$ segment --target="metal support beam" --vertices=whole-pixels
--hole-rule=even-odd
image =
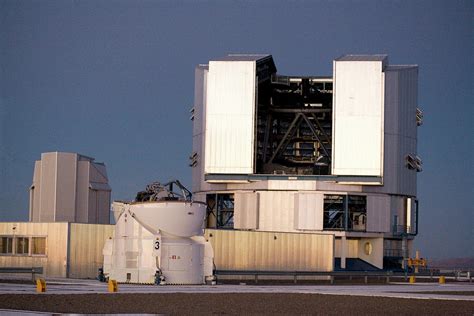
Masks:
[[[272,127],[271,125],[272,117],[270,113],[268,113],[266,122],[264,138],[263,151],[263,161],[266,162],[267,152],[267,150],[271,128]]]
[[[313,119],[314,117],[315,123],[316,125],[321,132],[324,137],[326,142],[329,144],[331,144],[331,141],[329,137],[324,130],[319,121],[317,117],[313,112],[312,114]]]
[[[346,255],[347,247],[346,236],[342,236],[341,239],[341,269],[346,269]]]
[[[269,110],[273,111],[271,112],[282,113],[329,113],[333,110],[331,109],[323,109],[319,108],[309,109],[295,109],[283,108],[269,107]]]
[[[314,136],[315,136],[317,140],[320,144],[323,150],[327,157],[331,156],[330,155],[328,151],[322,142],[318,134],[317,135],[317,130],[315,129],[313,125],[305,115],[302,115],[303,118],[312,132]]]
[[[349,214],[348,203],[349,198],[346,194],[346,196],[344,196],[344,204],[343,202],[344,208],[344,230],[349,230]]]
[[[269,163],[273,162],[274,159],[282,148],[283,148],[284,143],[286,147],[286,145],[289,141],[289,140],[293,135],[295,131],[297,126],[296,124],[300,118],[301,114],[297,114],[293,120],[288,128],[288,129],[283,137],[280,142],[272,156],[268,162]],[[291,136],[291,137],[288,136],[292,135]]]

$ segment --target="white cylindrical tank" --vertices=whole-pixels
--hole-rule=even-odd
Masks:
[[[203,234],[203,224],[206,214],[206,204],[199,202],[177,201],[157,201],[155,202],[140,202],[130,204],[129,210],[133,217],[154,234],[158,234],[159,231],[172,235],[180,237],[190,237]]]
[[[103,252],[104,256],[104,273],[109,279],[113,279],[119,282],[138,283],[156,283],[160,276],[165,280],[166,284],[204,284],[207,277],[212,277],[213,271],[213,255],[212,246],[203,238],[203,225],[206,213],[206,205],[200,202],[184,201],[165,201],[156,201],[132,203],[118,202],[113,202],[113,210],[116,223],[114,237],[106,242]]]

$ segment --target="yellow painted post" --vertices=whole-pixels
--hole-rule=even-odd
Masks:
[[[417,281],[416,280],[415,276],[410,276],[409,281],[409,283],[413,284]]]
[[[117,282],[116,280],[109,280],[108,285],[108,291],[112,293],[118,291],[118,287]]]
[[[439,284],[445,284],[446,283],[445,276],[440,276],[439,279]]]
[[[39,293],[46,292],[46,283],[44,279],[37,278],[39,279],[36,280],[36,292]]]

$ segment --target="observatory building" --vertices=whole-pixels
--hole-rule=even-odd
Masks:
[[[57,152],[41,153],[41,160],[35,161],[33,180],[30,190],[30,212],[29,216],[31,222],[65,222],[110,224],[110,215],[111,189],[108,183],[108,178],[105,164],[96,162],[93,158],[75,153]]]
[[[109,225],[111,188],[108,183],[108,178],[105,164],[96,162],[93,158],[76,153],[56,152],[41,153],[41,159],[36,161],[34,165],[33,180],[30,189],[30,203],[29,222],[0,222],[0,267],[26,268],[39,267],[43,268],[43,275],[49,277],[96,278],[98,269],[103,265],[103,248],[106,241],[113,236],[113,225]]]
[[[198,65],[195,71],[195,102],[192,110],[193,130],[193,151],[189,159],[192,168],[194,200],[207,202],[208,208],[206,236],[213,245],[217,269],[290,270],[317,270],[350,269],[359,267],[396,268],[408,257],[417,231],[418,205],[416,186],[417,172],[421,171],[421,160],[417,155],[417,128],[422,122],[422,113],[417,107],[417,91],[418,69],[417,65],[390,65],[387,55],[347,55],[333,60],[333,76],[290,76],[278,74],[272,55],[233,54]]]

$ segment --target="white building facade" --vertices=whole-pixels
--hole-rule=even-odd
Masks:
[[[57,152],[49,152],[41,154],[41,159],[35,162],[33,182],[30,188],[30,205],[29,216],[30,222],[67,222],[101,224],[110,224],[111,189],[109,185],[105,164],[95,162],[93,158],[75,153]]]
[[[347,55],[333,60],[333,76],[279,76],[272,55],[229,55],[197,67],[195,74],[195,103],[192,111],[193,129],[193,150],[191,162],[195,200],[204,201],[208,204],[207,228],[264,232],[333,235],[334,247],[326,254],[334,257],[334,269],[357,269],[368,264],[377,269],[401,267],[404,258],[409,257],[413,238],[417,234],[418,202],[416,196],[416,175],[421,169],[421,160],[417,155],[417,127],[421,125],[422,113],[418,108],[417,91],[418,69],[417,65],[389,66],[387,55]]]

